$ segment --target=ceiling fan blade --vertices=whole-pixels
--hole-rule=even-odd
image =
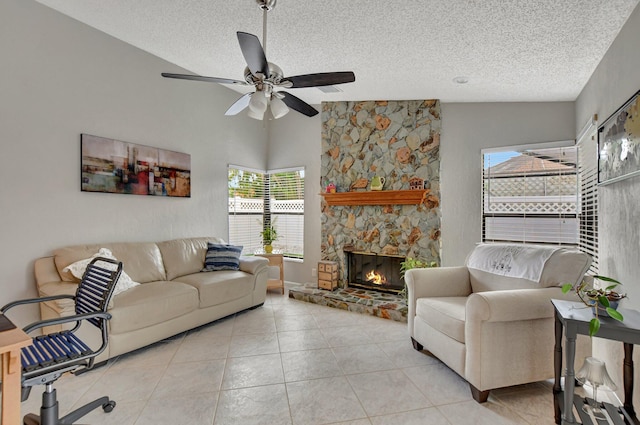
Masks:
[[[310,105],[305,102],[297,97],[287,92],[278,92],[285,96],[281,99],[288,107],[297,111],[309,117],[317,115],[318,111]]]
[[[355,74],[349,70],[345,72],[333,72],[309,74],[289,77],[284,79],[290,81],[294,84],[290,88],[297,88],[312,87],[332,85],[354,82],[355,80]]]
[[[182,79],[189,80],[210,82],[222,84],[248,85],[250,85],[243,81],[236,80],[223,78],[211,77],[200,76],[196,75],[180,74],[165,73],[161,73],[162,76],[168,78]]]
[[[228,109],[225,113],[226,116],[236,115],[247,107],[248,108],[252,93],[247,93],[234,102]]]
[[[253,75],[260,74],[266,77],[269,77],[269,68],[263,48],[258,38],[253,34],[242,32],[237,32],[237,37],[244,57],[249,69]]]

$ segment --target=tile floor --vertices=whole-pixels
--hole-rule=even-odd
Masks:
[[[84,419],[83,423],[99,424],[172,425],[289,424],[410,425],[414,424],[455,425],[481,424],[492,425],[522,424],[549,425],[554,423],[550,381],[493,391],[487,403],[480,405],[473,401],[466,382],[429,354],[413,350],[403,323],[293,300],[286,294],[270,293],[263,307],[230,317],[112,360],[105,366],[79,376],[66,375],[56,383],[61,409],[65,412],[102,395],[108,395],[118,402],[114,411],[107,414],[98,409]],[[43,387],[35,387],[28,401],[22,403],[22,413],[37,412]]]

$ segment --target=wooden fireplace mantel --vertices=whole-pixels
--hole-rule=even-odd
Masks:
[[[359,191],[331,193],[321,193],[325,200],[329,206],[345,206],[368,205],[417,205],[423,203],[429,191],[428,189],[422,189],[418,190],[392,190],[370,191]]]

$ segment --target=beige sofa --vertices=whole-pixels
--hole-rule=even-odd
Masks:
[[[485,402],[491,389],[545,380],[553,377],[554,329],[554,310],[550,299],[577,299],[574,293],[563,294],[559,286],[565,283],[574,283],[581,280],[589,267],[591,259],[588,255],[572,249],[514,245],[479,244],[469,256],[465,266],[408,270],[405,277],[408,290],[408,328],[414,347],[418,350],[426,349],[438,358],[469,383],[474,400]],[[581,361],[583,356],[590,354],[590,340],[586,337],[578,339],[576,360]],[[520,274],[524,277],[513,277]]]
[[[265,302],[268,273],[268,259],[260,257],[240,257],[240,271],[227,270],[202,272],[208,241],[214,243],[224,243],[220,238],[204,237],[157,242],[127,243],[112,243],[74,246],[56,249],[50,257],[39,258],[35,262],[35,276],[39,296],[74,294],[77,287],[77,280],[65,268],[74,262],[91,257],[101,248],[110,249],[115,257],[123,262],[124,270],[132,279],[140,284],[113,297],[108,309],[112,316],[109,325],[109,346],[95,361],[100,362],[243,310],[260,306]],[[41,319],[48,319],[73,314],[74,304],[69,300],[59,300],[41,303]],[[80,330],[82,338],[90,343],[99,343],[100,335],[88,326]]]

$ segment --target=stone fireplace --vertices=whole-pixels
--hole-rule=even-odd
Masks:
[[[440,134],[440,104],[438,100],[404,101],[323,102],[322,107],[322,133],[321,186],[335,185],[339,196],[342,192],[366,192],[367,201],[332,203],[323,198],[321,205],[321,259],[339,262],[339,287],[346,288],[351,282],[379,289],[385,285],[370,285],[365,276],[350,276],[352,259],[348,257],[348,251],[371,254],[376,261],[384,256],[397,259],[397,271],[388,271],[387,279],[393,279],[391,286],[400,291],[405,285],[400,280],[399,264],[406,256],[440,264],[439,154]],[[425,195],[416,202],[409,204],[388,199],[393,192],[412,193],[416,186]],[[372,191],[369,184],[375,175],[384,179],[383,191]],[[424,180],[422,188],[415,184]]]
[[[351,287],[370,289],[376,290],[384,292],[397,293],[404,289],[404,282],[400,275],[401,262],[404,261],[404,257],[398,256],[390,256],[381,254],[345,251],[347,258],[346,262],[348,270],[347,274],[348,276],[347,284]]]

